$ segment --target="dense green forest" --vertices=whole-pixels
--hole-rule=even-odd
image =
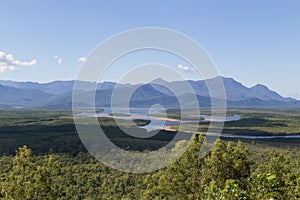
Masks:
[[[0,161],[1,195],[2,199],[226,199],[230,200],[235,199],[300,199],[299,150],[283,151],[274,150],[259,152],[250,152],[248,147],[241,142],[234,143],[218,140],[210,154],[204,158],[199,158],[199,151],[204,137],[194,137],[192,144],[182,157],[166,168],[149,174],[133,174],[116,171],[107,167],[94,159],[87,153],[80,153],[74,156],[64,154],[34,155],[27,146],[18,149],[16,156],[2,156]],[[175,148],[179,148],[181,141]]]
[[[190,146],[183,156],[165,168],[151,173],[137,174],[121,172],[110,168],[98,161],[87,152],[81,142],[76,132],[71,112],[62,110],[38,110],[6,109],[0,111],[0,180],[0,198],[5,199],[121,199],[236,199],[300,199],[300,139],[237,139],[223,138],[217,140],[211,152],[203,158],[199,156],[200,148],[204,142],[205,136],[194,135]],[[141,140],[123,135],[111,118],[99,119],[108,135],[116,144],[132,151],[143,151],[154,150],[167,144],[174,136],[175,132],[162,131],[155,137]],[[252,127],[262,128],[264,123],[271,123],[268,130],[278,127],[283,127],[282,122],[292,130],[297,131],[296,122],[299,118],[299,112],[281,111],[242,110],[237,112],[233,110],[229,112],[242,114],[242,121],[232,126],[225,123],[225,127],[245,127],[244,119],[250,119],[257,118],[262,120],[253,122]],[[173,151],[185,144],[188,141],[178,141]],[[288,122],[289,116],[292,121]]]

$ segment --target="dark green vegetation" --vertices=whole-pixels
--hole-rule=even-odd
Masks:
[[[20,148],[15,156],[3,156],[0,160],[0,178],[1,198],[6,199],[193,199],[224,199],[228,200],[241,199],[300,199],[299,151],[293,150],[283,150],[275,151],[270,149],[266,150],[257,149],[251,152],[242,142],[235,143],[231,142],[226,143],[221,140],[217,141],[211,153],[204,158],[199,158],[199,151],[203,141],[203,137],[195,137],[190,147],[181,158],[162,170],[147,174],[130,174],[110,169],[94,159],[87,153],[80,153],[75,156],[71,156],[63,154],[55,154],[35,156],[27,147]],[[182,141],[175,148],[180,148]]]
[[[241,199],[300,199],[300,139],[242,139],[242,142],[237,139],[226,139],[218,140],[210,154],[203,158],[199,158],[199,151],[204,139],[202,136],[194,137],[192,144],[182,157],[166,168],[149,174],[133,174],[120,172],[109,168],[97,161],[86,151],[77,134],[70,111],[58,110],[44,110],[6,109],[0,111],[0,151],[2,155],[0,159],[0,197],[4,199],[212,199],[224,199],[228,200]],[[225,124],[227,130],[235,130],[237,126],[242,130],[246,129],[261,130],[265,128],[269,133],[278,134],[282,132],[286,134],[295,134],[300,120],[300,111],[294,110],[230,110],[229,114],[242,114],[242,120]],[[154,137],[147,139],[134,138],[124,135],[111,118],[100,118],[100,123],[107,134],[116,144],[129,150],[144,151],[156,149],[165,145],[173,138],[175,132],[162,131]],[[174,151],[186,142],[181,140],[176,146]],[[16,154],[15,150],[24,145],[28,146],[19,149]],[[133,130],[131,126],[125,128]],[[141,129],[136,129],[135,131],[144,131]],[[135,123],[148,123],[139,121]]]
[[[151,120],[141,119],[133,119],[133,121],[136,125],[141,126],[145,126],[151,123]]]
[[[300,135],[300,110],[298,109],[283,110],[279,109],[273,110],[245,110],[241,109],[237,110],[232,109],[228,111],[227,116],[236,115],[241,115],[241,119],[237,121],[230,121],[224,123],[224,128],[222,132],[225,136],[227,134],[234,135],[257,136],[290,135]],[[198,126],[199,132],[206,132],[209,124],[209,122],[202,122],[199,124],[185,124],[187,130],[189,129],[188,126]],[[207,111],[203,111],[200,113],[211,114]],[[177,127],[173,125],[172,129],[177,129]]]
[[[123,117],[127,117],[131,116],[131,115],[123,113],[109,113],[111,114],[107,114],[111,116]]]
[[[0,153],[10,154],[14,153],[17,148],[24,145],[30,146],[35,153],[41,154],[53,151],[56,152],[67,152],[71,154],[76,154],[80,151],[84,151],[85,149],[78,138],[71,114],[70,112],[66,111],[37,110],[18,109],[9,109],[5,110],[0,110]]]
[[[149,116],[156,117],[161,117],[173,119],[184,120],[188,120],[192,121],[203,120],[204,118],[197,116],[193,116],[194,113],[192,111],[188,111],[184,114],[179,111],[181,110],[175,109],[169,109],[166,111],[166,115],[160,114],[158,113],[152,114]]]
[[[49,110],[7,109],[9,110],[0,110],[0,154],[13,154],[17,148],[24,145],[28,145],[34,153],[43,154],[48,152],[63,153],[67,153],[71,155],[75,155],[79,152],[84,152],[86,151],[76,131],[72,115],[70,111],[58,110],[55,111]],[[165,145],[174,137],[174,133],[162,130],[156,135],[148,139],[134,138],[123,133],[112,118],[99,118],[99,122],[104,131],[111,140],[121,147],[140,151],[157,149]],[[126,129],[145,134],[145,129],[134,128],[127,125],[127,121],[123,119],[122,123]],[[141,119],[137,119],[133,122],[139,126],[146,126],[150,121]]]
[[[300,109],[295,109],[283,110],[277,109],[275,110],[231,110],[230,113],[236,113],[241,114],[242,120],[231,122],[226,123],[224,131],[225,133],[236,134],[271,135],[286,135],[291,134],[296,135],[300,134]]]

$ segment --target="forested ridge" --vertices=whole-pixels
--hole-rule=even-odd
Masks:
[[[0,167],[1,179],[0,183],[2,199],[226,199],[230,200],[235,199],[300,199],[299,153],[298,149],[283,150],[270,148],[256,152],[251,150],[241,142],[226,142],[218,139],[209,155],[199,158],[199,151],[205,137],[194,137],[191,145],[181,158],[165,168],[156,172],[145,174],[135,174],[122,172],[114,170],[97,161],[87,153],[80,152],[75,156],[68,154],[56,154],[36,155],[26,146],[19,148],[14,156],[2,156],[0,160]],[[178,148],[187,141],[179,141],[174,149]]]
[[[223,138],[218,140],[209,154],[200,159],[199,153],[205,137],[203,136],[194,137],[189,148],[182,157],[163,169],[147,174],[136,174],[121,172],[110,168],[98,161],[88,153],[77,135],[72,115],[69,111],[59,110],[6,109],[0,111],[0,199],[28,200],[41,199],[132,199],[222,199],[253,199],[257,200],[278,199],[300,199],[300,150],[299,145],[300,139],[293,138],[253,139],[245,139]],[[236,114],[242,114],[243,120],[225,124],[225,130],[230,131],[234,130],[240,133],[250,133],[262,131],[295,134],[299,131],[300,112],[296,110],[229,110],[229,115]],[[162,130],[154,138],[138,139],[123,135],[112,119],[106,118],[99,118],[102,128],[110,139],[122,148],[132,151],[152,151],[165,146],[174,136],[174,132]],[[183,147],[188,141],[179,141],[176,145],[174,151]],[[200,124],[204,129],[206,124]],[[131,131],[136,130],[129,126]],[[164,158],[163,153],[159,158]],[[124,157],[124,162],[129,159]]]

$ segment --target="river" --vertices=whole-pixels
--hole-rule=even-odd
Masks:
[[[146,108],[131,108],[129,113],[127,108],[117,108],[113,110],[110,108],[103,108],[104,110],[98,113],[86,112],[82,112],[76,115],[80,116],[95,117],[99,118],[103,117],[125,120],[129,120],[138,119],[149,120],[152,122],[147,125],[139,127],[144,129],[148,132],[155,130],[162,129],[167,129],[167,127],[174,125],[179,125],[181,124],[194,122],[196,121],[182,121],[177,119],[158,117],[148,116],[150,110]],[[289,138],[300,138],[300,135],[288,135],[268,136],[238,135],[223,134],[217,135],[213,133],[207,133],[203,135],[208,135],[221,137],[226,138],[234,138],[257,139],[265,139],[284,138],[282,139]],[[236,121],[241,119],[241,115],[236,115],[223,117],[219,116],[199,115],[203,119],[202,122],[215,121],[219,122],[223,121],[227,122],[232,121]],[[150,114],[161,114],[161,109],[152,109]],[[112,113],[122,113],[130,116],[114,116],[108,115]],[[190,116],[195,116],[194,114]]]

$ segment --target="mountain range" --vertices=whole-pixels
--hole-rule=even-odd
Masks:
[[[113,93],[117,91],[118,99],[115,103],[119,105],[126,105],[127,102],[123,102],[127,95],[132,93],[129,103],[131,107],[149,107],[154,104],[160,104],[168,108],[175,108],[179,107],[178,96],[188,104],[192,94],[185,89],[187,82],[193,90],[194,96],[196,95],[200,107],[210,107],[211,101],[207,84],[212,83],[218,78],[222,79],[225,90],[227,102],[227,107],[236,108],[261,108],[284,107],[300,107],[300,101],[292,98],[287,98],[283,97],[276,92],[263,85],[259,84],[249,88],[238,82],[232,78],[217,77],[211,79],[194,81],[196,80],[166,82],[164,79],[156,79],[149,83],[143,84],[121,84],[113,82],[104,82],[100,83],[80,81],[80,94],[81,98],[78,103],[83,107],[88,107],[92,105],[87,98],[95,94],[95,98],[96,106],[101,107],[105,107],[110,106]],[[55,81],[48,83],[26,82],[18,82],[14,81],[0,80],[0,107],[4,108],[15,107],[46,108],[72,108],[72,94],[75,81]],[[91,91],[91,88],[96,88],[96,92]]]

